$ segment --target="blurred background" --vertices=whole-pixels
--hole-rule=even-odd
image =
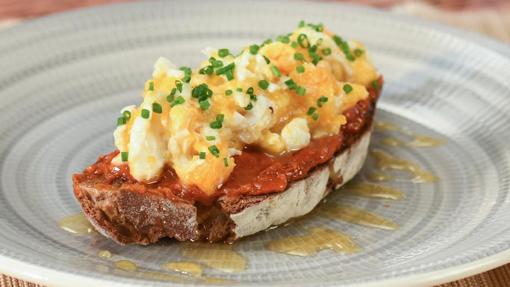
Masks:
[[[510,42],[510,0],[319,0],[325,1],[348,2],[376,7],[389,10],[396,13],[414,15],[424,18],[483,33],[506,42]],[[128,2],[133,0],[0,0],[0,28],[15,24],[22,20],[41,16],[57,12],[108,3]]]

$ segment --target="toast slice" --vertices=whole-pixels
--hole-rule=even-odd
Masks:
[[[74,192],[87,218],[100,233],[120,244],[136,243],[144,245],[153,243],[164,237],[174,238],[181,241],[207,240],[211,242],[222,241],[231,241],[283,223],[292,218],[308,214],[333,188],[338,188],[356,175],[365,161],[371,136],[371,129],[367,128],[349,147],[333,157],[330,161],[315,168],[306,178],[294,182],[283,192],[262,195],[231,198],[224,196],[217,199],[216,204],[209,206],[194,205],[177,197],[171,197],[153,192],[140,193],[135,189],[124,189],[92,180],[84,181],[74,176]]]

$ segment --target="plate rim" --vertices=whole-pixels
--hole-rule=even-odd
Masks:
[[[449,282],[477,274],[499,267],[510,262],[510,248],[497,253],[469,262],[439,270],[403,275],[399,277],[363,283],[351,283],[344,286],[354,286],[373,287],[377,286],[398,287],[425,286]],[[350,3],[316,2],[301,0],[291,2],[310,5],[319,5],[336,7],[340,6],[355,11],[374,14],[380,16],[391,15],[392,20],[422,28],[428,29],[437,33],[445,34],[453,38],[476,44],[481,48],[497,53],[503,57],[510,59],[510,46],[503,42],[480,33],[459,28],[409,15],[394,13],[371,7]],[[95,286],[99,284],[106,284],[113,287],[137,286],[127,282],[118,282],[57,270],[16,259],[0,253],[0,273],[31,282],[48,286],[73,286],[82,287]],[[162,0],[151,0],[138,2],[112,3],[56,13],[38,18],[25,20],[20,23],[10,26],[0,31],[0,39],[13,31],[17,32],[31,29],[42,23],[50,23],[62,17],[77,16],[99,10],[115,9],[120,6],[146,6],[153,2],[166,2]],[[289,2],[292,0],[278,0],[274,2]],[[325,286],[331,286],[335,284],[327,282]],[[310,286],[315,284],[309,281],[306,285]],[[275,286],[283,285],[278,283],[269,285]],[[246,0],[250,2],[256,2],[256,0]],[[197,286],[211,286],[198,284]],[[194,0],[188,2],[200,2]]]
[[[429,286],[432,284],[441,284],[453,281],[493,269],[510,262],[510,249],[506,250],[484,258],[470,262],[440,270],[428,272],[405,275],[397,278],[386,279],[358,284],[356,283],[344,285],[354,287],[360,286],[367,287],[412,287]],[[118,282],[76,274],[73,274],[62,271],[56,270],[0,255],[0,269],[3,274],[34,283],[50,286],[60,287],[73,286],[78,287],[101,286],[121,287],[132,286],[137,286],[130,283]],[[289,286],[277,283],[275,284],[265,284],[269,286]],[[315,283],[309,282],[301,286],[311,286]],[[333,286],[336,284],[328,282],[324,286]],[[194,284],[194,286],[212,286],[209,284],[205,285],[199,284]],[[169,286],[174,286],[173,282],[169,282]],[[8,266],[11,268],[3,268],[2,266]],[[245,284],[241,283],[241,285],[253,285],[251,284]]]

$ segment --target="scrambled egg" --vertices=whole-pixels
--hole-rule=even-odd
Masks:
[[[235,166],[234,156],[240,154],[247,145],[256,146],[268,153],[278,155],[303,148],[309,144],[311,139],[338,133],[342,125],[346,123],[343,112],[368,96],[367,87],[379,76],[361,44],[347,41],[325,30],[322,25],[302,24],[292,33],[277,37],[276,41],[267,41],[260,45],[247,46],[236,57],[227,49],[206,49],[205,53],[210,57],[195,70],[185,67],[178,68],[165,58],[159,58],[155,64],[152,78],[145,83],[143,102],[138,106],[128,106],[122,110],[114,134],[115,144],[121,153],[114,159],[113,164],[128,164],[133,177],[140,181],[149,182],[157,180],[165,165],[171,166],[184,184],[197,186],[206,193],[212,193],[226,181]]]

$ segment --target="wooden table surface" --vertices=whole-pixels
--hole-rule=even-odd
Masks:
[[[484,33],[505,42],[510,43],[510,0],[394,0],[335,0],[339,1],[349,1],[378,7],[390,10],[395,13],[408,14],[479,32]],[[0,28],[19,23],[25,19],[38,17],[58,12],[107,3],[126,2],[131,0],[39,0],[35,1],[13,0],[0,0]],[[442,285],[437,287],[510,287],[510,263],[498,268],[464,279]],[[41,286],[4,275],[0,275],[0,287]]]

